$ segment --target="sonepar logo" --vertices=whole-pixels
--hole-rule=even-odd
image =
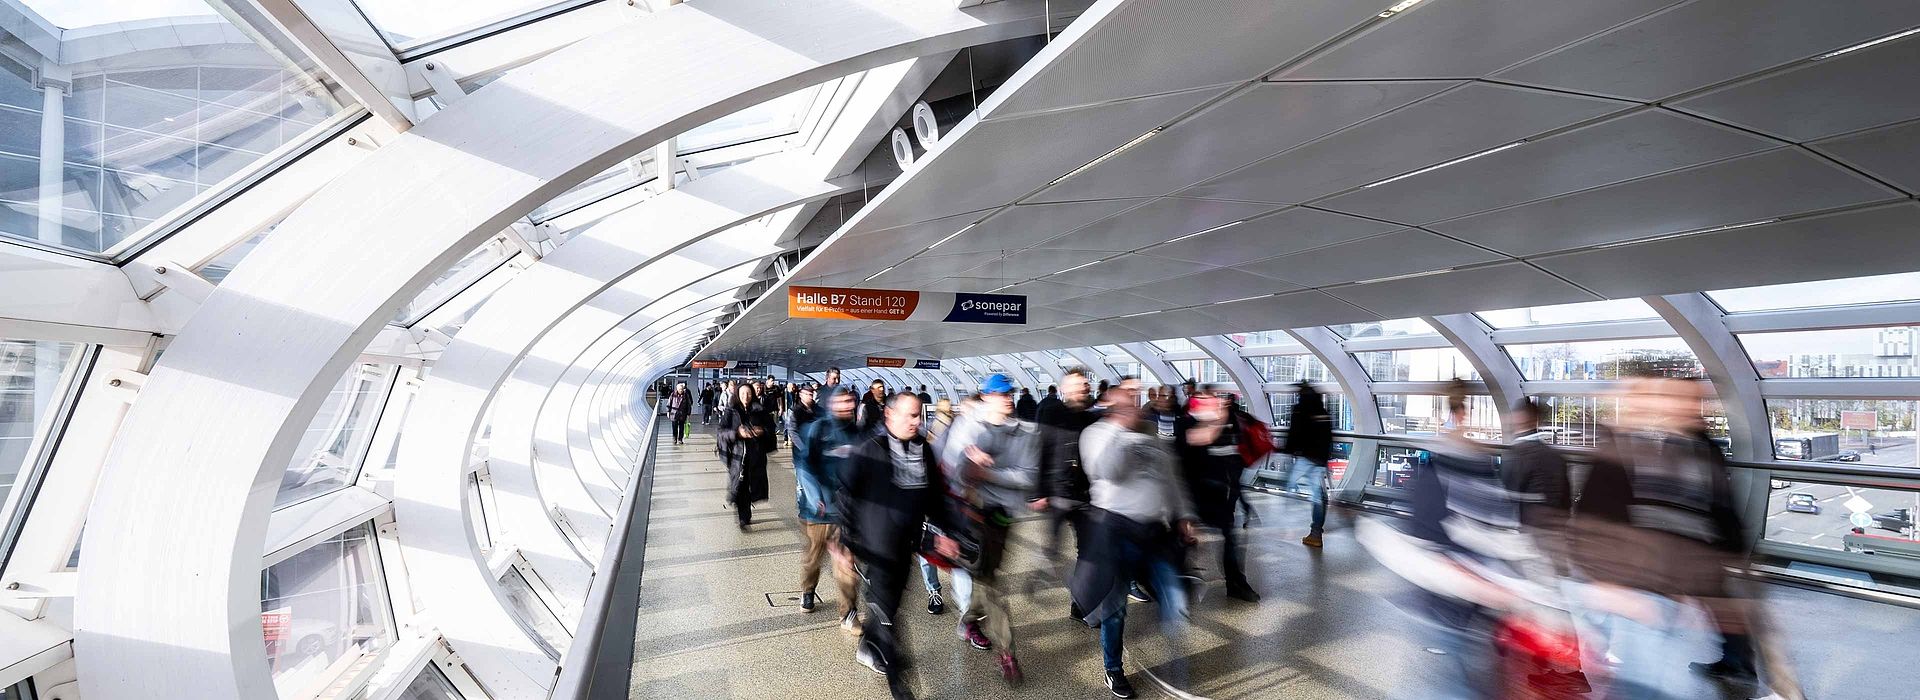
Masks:
[[[987,311],[1010,312],[1020,312],[1023,302],[993,302],[968,299],[962,302],[960,306],[961,311]]]

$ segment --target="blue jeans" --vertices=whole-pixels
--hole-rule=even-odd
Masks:
[[[1146,564],[1162,620],[1181,624],[1188,618],[1188,603],[1186,586],[1175,563],[1162,557],[1156,557]],[[1116,612],[1100,623],[1099,630],[1105,670],[1120,671],[1123,667],[1125,606],[1121,606]],[[1123,571],[1134,571],[1148,555],[1133,542],[1121,541],[1116,544]]]
[[[971,600],[972,582],[971,577],[966,572],[956,568],[951,571],[956,602],[963,611]],[[925,589],[930,594],[938,594],[943,592],[938,576],[939,569],[922,557],[916,555],[916,559],[919,563]]]
[[[1303,457],[1294,457],[1287,480],[1287,491],[1297,491],[1304,487],[1310,498],[1312,505],[1312,515],[1311,532],[1321,533],[1325,525],[1327,506],[1326,476],[1328,470],[1327,466]]]

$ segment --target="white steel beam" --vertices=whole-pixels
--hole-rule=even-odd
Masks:
[[[1522,378],[1516,365],[1492,339],[1491,329],[1474,314],[1452,314],[1441,316],[1426,317],[1425,321],[1462,353],[1482,379],[1482,383],[1498,410],[1504,439],[1510,443],[1517,435],[1517,427],[1511,421],[1512,408],[1526,395],[1521,392]]]
[[[1190,337],[1189,341],[1195,344],[1210,358],[1226,370],[1243,391],[1243,407],[1256,418],[1269,426],[1275,423],[1271,405],[1263,389],[1264,381],[1248,361],[1237,353],[1237,347],[1222,335]]]

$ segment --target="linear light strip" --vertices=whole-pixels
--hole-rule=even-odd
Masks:
[[[1245,223],[1247,220],[1238,220],[1190,234],[1183,235],[1155,245],[1164,245],[1172,243],[1221,230]]]
[[[889,266],[861,281],[863,283],[868,282],[880,276],[885,274],[895,268],[897,266]]]
[[[1104,155],[1070,172],[1051,182],[1049,186],[1056,185],[1064,181],[1090,169],[1140,144],[1163,131],[1164,127],[1151,130],[1116,148]]]
[[[1371,188],[1452,166],[1523,145],[1528,141],[1522,140],[1493,148],[1466,156],[1365,185],[1361,188]]]
[[[1778,222],[1779,218],[1772,218],[1762,220],[1666,234],[1603,244],[1593,247],[1597,249],[1620,247],[1718,232],[1756,226]]]
[[[980,222],[974,222],[930,245],[923,252],[931,250],[959,236],[976,227]]]
[[[1401,0],[1401,1],[1383,11],[1375,16],[1383,19],[1405,11],[1423,0]]]
[[[1816,61],[1835,57],[1920,33],[1920,28],[1914,28],[1908,30],[1830,52],[1814,57]]]
[[[1440,269],[1378,278],[1358,281],[1352,284],[1361,285],[1392,281],[1415,278],[1434,275],[1450,272],[1456,268],[1449,268]]]

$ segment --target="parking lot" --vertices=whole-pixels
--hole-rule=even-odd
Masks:
[[[1842,539],[1854,526],[1848,521],[1852,513],[1846,505],[1856,495],[1870,504],[1869,514],[1882,514],[1901,508],[1912,508],[1912,513],[1920,514],[1920,492],[1852,487],[1821,483],[1789,480],[1789,485],[1770,490],[1766,530],[1766,538],[1773,541],[1842,550]],[[1809,494],[1818,513],[1793,512],[1788,510],[1788,500],[1794,494]],[[1900,533],[1874,526],[1865,528],[1870,535],[1915,538],[1912,528]]]

